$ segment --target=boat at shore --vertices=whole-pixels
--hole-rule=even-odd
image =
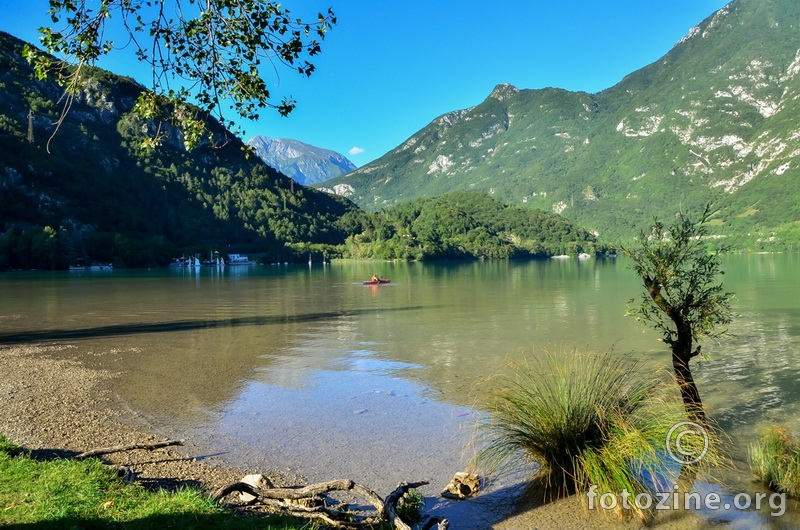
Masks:
[[[228,257],[227,265],[256,265],[257,263],[251,260],[246,256],[238,254],[229,254]]]
[[[173,259],[172,263],[169,265],[172,267],[200,267],[200,262],[197,256],[184,257],[183,257]]]

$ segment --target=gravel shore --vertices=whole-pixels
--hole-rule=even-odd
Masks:
[[[0,346],[0,432],[13,442],[31,451],[35,457],[69,457],[95,448],[161,442],[165,439],[137,426],[137,413],[131,410],[109,390],[114,385],[100,384],[121,375],[84,367],[78,362],[64,358],[70,346],[38,344],[22,346]],[[298,479],[273,472],[233,469],[211,458],[202,459],[182,453],[180,446],[153,450],[136,450],[105,455],[101,458],[112,464],[130,466],[142,483],[172,489],[186,484],[211,490],[239,479],[247,473],[262,472],[269,475],[277,485],[295,485]]]
[[[37,457],[69,457],[94,448],[161,442],[165,439],[147,431],[144,421],[113,392],[113,380],[125,375],[89,368],[70,358],[68,345],[54,344],[34,344],[19,346],[0,346],[0,432],[13,442],[29,450]],[[170,489],[189,484],[210,491],[250,473],[260,473],[269,476],[277,486],[299,485],[304,483],[302,479],[285,471],[261,469],[235,469],[212,457],[204,458],[182,453],[183,446],[151,450],[137,450],[112,454],[102,457],[109,463],[128,466],[136,472],[138,480],[145,484]],[[587,528],[640,528],[636,521],[622,522],[597,516],[587,511],[577,496],[549,504],[519,507],[512,513],[495,518],[490,527],[501,530],[561,528],[572,529]],[[657,527],[700,528],[696,519],[683,517],[673,527],[668,520]],[[462,520],[453,528],[476,528]],[[484,501],[479,496],[475,500],[479,510]]]

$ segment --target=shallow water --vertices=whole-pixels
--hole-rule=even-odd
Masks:
[[[543,349],[608,349],[640,356],[649,370],[667,366],[669,356],[655,334],[624,315],[627,300],[639,295],[638,281],[622,261],[572,260],[535,262],[489,262],[444,264],[336,263],[332,265],[240,267],[68,273],[16,273],[1,275],[0,342],[47,340],[72,343],[81,361],[125,374],[114,381],[114,390],[158,432],[190,438],[198,454],[217,455],[237,467],[290,468],[311,481],[349,477],[385,495],[403,480],[431,480],[424,493],[434,498],[455,472],[463,469],[471,455],[471,427],[481,413],[479,403],[495,374],[503,371],[510,360],[540,354]],[[797,384],[800,302],[799,257],[794,255],[729,256],[724,263],[726,288],[737,294],[730,337],[702,348],[712,358],[695,364],[695,374],[708,410],[732,438],[738,470],[723,477],[729,492],[755,491],[743,454],[762,422],[776,421],[799,431],[800,388]],[[440,501],[438,509],[456,521],[502,521],[510,499],[521,488],[519,476],[499,479],[483,499],[456,505]],[[756,514],[735,512],[706,514],[712,520],[730,520],[729,527],[751,525]],[[779,521],[759,518],[759,525],[796,526],[798,510],[793,506]],[[376,272],[393,280],[389,285],[365,286],[360,282]]]

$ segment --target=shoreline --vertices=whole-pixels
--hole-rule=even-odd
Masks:
[[[67,345],[44,343],[27,345],[0,346],[0,432],[11,441],[40,458],[70,457],[92,449],[122,445],[156,443],[167,439],[146,428],[142,419],[103,384],[123,375],[86,367],[79,362],[61,357],[72,348]],[[160,487],[171,490],[184,486],[192,486],[208,491],[238,480],[248,473],[261,473],[268,476],[278,485],[296,485],[299,478],[273,470],[243,470],[228,466],[225,462],[213,456],[193,456],[179,446],[152,450],[135,450],[105,455],[101,459],[112,464],[128,466],[136,473],[136,480],[149,487]]]
[[[119,445],[154,443],[166,440],[149,429],[144,418],[111,391],[113,380],[125,375],[85,366],[80,362],[69,358],[69,351],[76,346],[53,343],[38,343],[25,345],[0,345],[0,433],[37,457],[70,457],[88,450]],[[306,481],[301,477],[279,469],[245,469],[233,467],[214,455],[205,456],[191,455],[190,448],[178,446],[152,450],[136,450],[104,455],[103,460],[112,464],[128,466],[136,473],[136,480],[145,486],[172,490],[184,486],[196,487],[208,492],[254,472],[270,477],[277,486],[305,485]],[[586,510],[579,495],[548,503],[522,503],[517,507],[508,506],[513,495],[503,499],[490,492],[483,499],[480,494],[468,501],[449,505],[441,498],[429,497],[428,508],[434,507],[437,515],[448,516],[448,507],[454,510],[451,524],[453,528],[469,528],[470,518],[455,512],[495,512],[489,527],[499,530],[513,530],[527,528],[563,528],[634,529],[643,527],[638,521],[623,521],[594,514]],[[656,521],[656,528],[703,528],[698,518],[673,515],[666,520]],[[370,460],[362,455],[352,455],[362,460]],[[498,508],[506,514],[497,514]]]

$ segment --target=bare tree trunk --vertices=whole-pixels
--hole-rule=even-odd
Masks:
[[[703,405],[696,385],[693,378],[689,364],[690,359],[700,351],[692,353],[692,341],[690,335],[687,340],[684,334],[684,340],[675,345],[672,354],[673,367],[677,383],[679,387],[688,419],[704,427],[706,426],[706,418]],[[697,464],[685,464],[681,466],[681,470],[676,484],[681,492],[691,491],[698,473]]]
[[[698,423],[702,425],[706,425],[706,418],[702,402],[696,385],[693,378],[689,364],[690,356],[685,356],[673,351],[672,358],[673,368],[676,380],[680,390],[685,409],[690,420]]]

